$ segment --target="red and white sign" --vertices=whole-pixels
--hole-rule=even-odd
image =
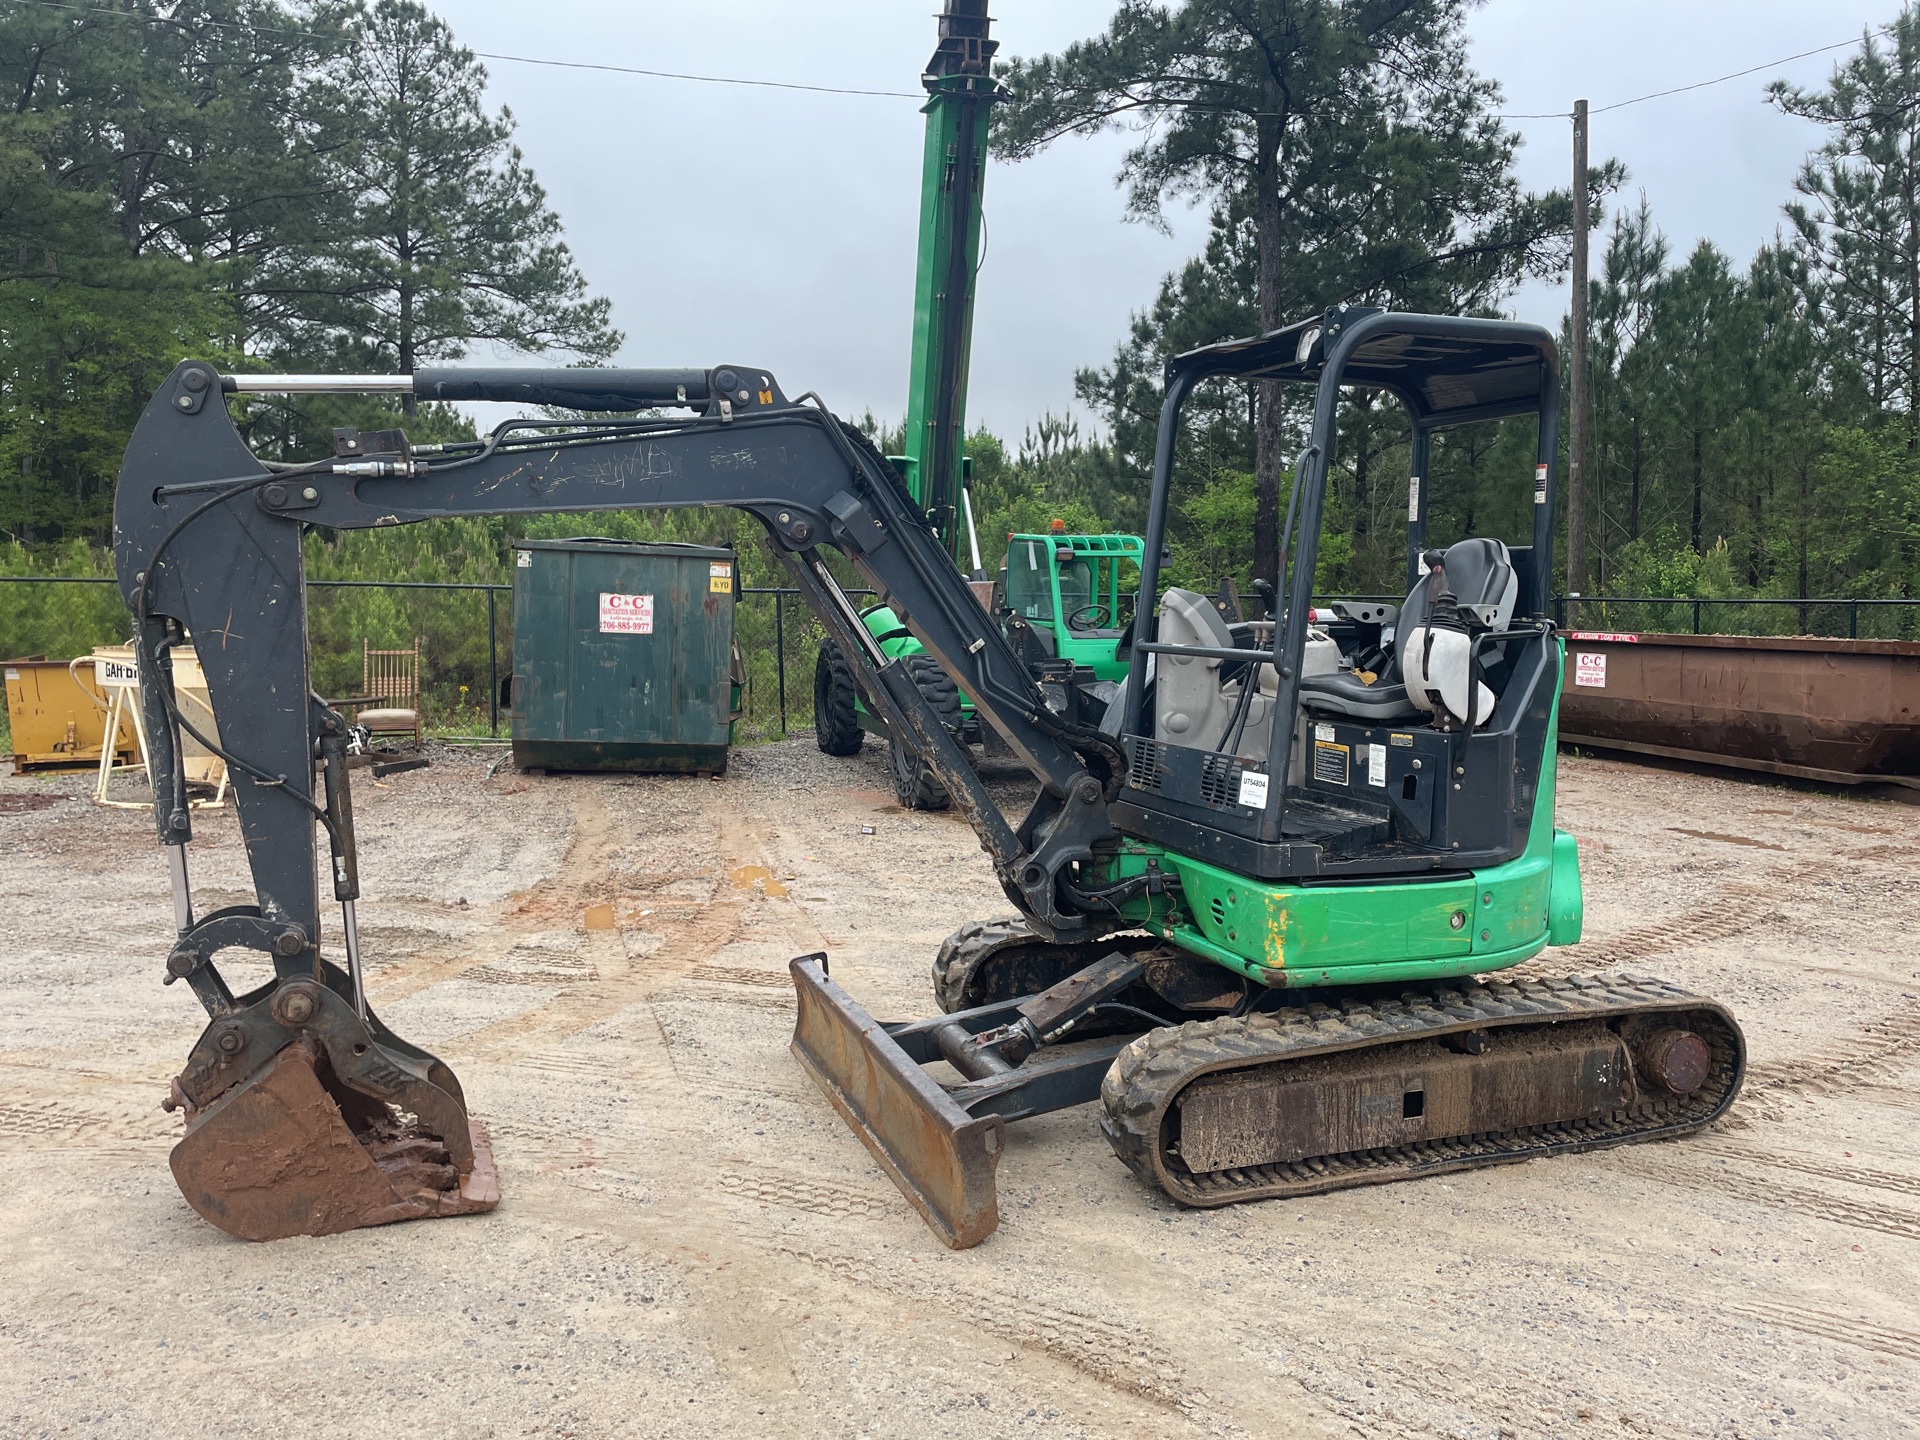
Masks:
[[[1575,685],[1585,687],[1606,688],[1606,677],[1607,655],[1603,652],[1576,652]]]
[[[650,594],[635,595],[601,592],[599,598],[599,629],[601,633],[640,634],[652,634],[654,626],[654,596]]]
[[[1568,634],[1569,640],[1611,643],[1638,643],[1639,639],[1638,634],[1628,633],[1573,631]]]

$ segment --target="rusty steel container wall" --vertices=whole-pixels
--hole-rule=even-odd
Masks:
[[[1568,634],[1559,727],[1560,741],[1848,783],[1920,783],[1920,643],[1872,640],[1639,634],[1575,631]]]

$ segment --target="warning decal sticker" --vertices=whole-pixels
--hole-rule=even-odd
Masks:
[[[731,593],[733,585],[731,562],[712,562],[709,567],[710,577],[710,593]]]
[[[1346,745],[1315,741],[1313,764],[1314,777],[1321,782],[1334,785],[1345,786],[1349,784],[1351,750]]]
[[[635,595],[601,592],[599,598],[599,629],[601,633],[640,634],[653,634],[654,614],[654,597],[650,594]]]

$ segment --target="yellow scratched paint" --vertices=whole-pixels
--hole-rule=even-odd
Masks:
[[[1266,967],[1273,969],[1284,969],[1286,962],[1284,933],[1288,916],[1287,907],[1279,896],[1269,896],[1267,906],[1267,920]]]

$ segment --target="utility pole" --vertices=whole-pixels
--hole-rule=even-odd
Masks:
[[[1567,591],[1584,595],[1588,588],[1585,475],[1587,451],[1588,409],[1587,359],[1588,355],[1588,101],[1580,98],[1573,108],[1573,220],[1571,337],[1569,384],[1568,536]]]

